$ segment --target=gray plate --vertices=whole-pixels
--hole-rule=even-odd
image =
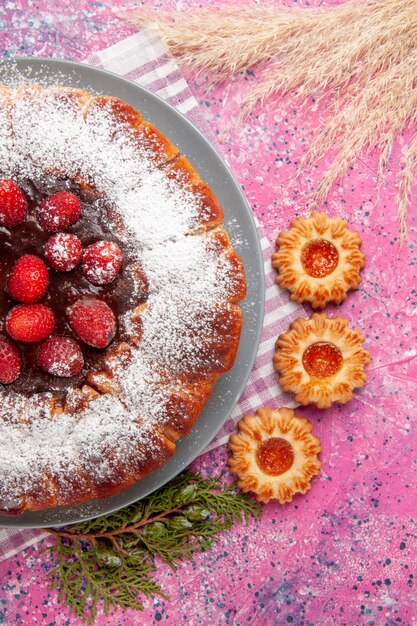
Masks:
[[[0,527],[33,527],[37,528],[74,523],[112,512],[144,497],[165,484],[193,461],[211,441],[230,415],[246,384],[255,359],[262,329],[264,308],[264,280],[263,259],[257,232],[252,213],[238,185],[229,169],[209,142],[188,120],[167,103],[144,88],[135,83],[111,73],[84,65],[60,60],[22,58],[16,60],[0,62],[0,80],[14,65],[20,75],[44,84],[59,84],[80,87],[93,92],[117,96],[139,109],[145,117],[163,131],[170,139],[189,159],[199,172],[202,178],[211,186],[223,207],[225,215],[225,226],[245,266],[248,289],[247,298],[241,303],[244,319],[242,336],[236,361],[233,369],[219,380],[197,423],[190,433],[179,441],[174,456],[159,469],[130,488],[111,497],[76,506],[65,506],[38,512],[26,512],[16,517],[0,516]]]

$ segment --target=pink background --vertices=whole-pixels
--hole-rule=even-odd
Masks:
[[[292,624],[296,625],[347,624],[411,624],[417,621],[416,567],[417,455],[414,402],[417,380],[416,199],[414,195],[409,222],[409,245],[399,247],[395,199],[401,151],[399,144],[386,181],[377,190],[375,154],[361,159],[330,194],[326,208],[331,215],[343,215],[362,236],[367,263],[360,289],[330,313],[347,317],[366,334],[366,346],[372,354],[368,385],[348,405],[324,411],[305,409],[297,411],[311,418],[322,441],[323,472],[309,493],[284,506],[270,502],[260,522],[234,528],[207,554],[199,555],[175,573],[161,565],[157,576],[172,600],[146,600],[144,613],[118,611],[97,618],[97,625],[159,624]],[[308,214],[303,198],[319,178],[322,164],[314,172],[302,173],[295,183],[298,166],[320,113],[310,109],[302,113],[284,101],[271,102],[244,123],[236,124],[236,111],[244,93],[257,82],[257,71],[206,92],[204,79],[185,73],[190,85],[259,221],[263,224],[271,242],[296,214]],[[0,8],[0,54],[7,55],[55,56],[78,61],[133,32],[116,15],[131,5],[117,0],[64,0],[31,2],[7,0]],[[1,564],[0,624],[81,625],[68,610],[57,604],[56,594],[48,589],[45,573],[53,564],[37,544]],[[202,456],[193,466],[216,476],[226,465],[226,447]],[[201,2],[177,1],[178,8],[190,10]]]

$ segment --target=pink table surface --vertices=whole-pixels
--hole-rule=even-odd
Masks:
[[[305,409],[298,411],[311,419],[323,443],[323,472],[306,497],[296,497],[290,505],[268,504],[260,522],[234,528],[211,550],[173,572],[161,565],[157,574],[172,600],[147,600],[144,613],[117,611],[97,618],[97,625],[158,624],[287,624],[302,625],[341,624],[411,624],[417,621],[417,596],[415,584],[417,493],[417,444],[415,408],[417,373],[416,211],[414,198],[409,221],[409,245],[399,248],[395,203],[395,177],[400,167],[399,145],[387,180],[377,194],[375,157],[362,159],[331,192],[326,209],[332,214],[344,216],[361,233],[367,261],[361,286],[336,312],[352,320],[366,335],[366,344],[372,354],[368,385],[348,405],[324,411]],[[311,138],[311,131],[319,113],[310,109],[303,113],[285,103],[269,104],[246,122],[235,125],[235,113],[244,92],[258,81],[255,72],[205,93],[205,81],[189,72],[185,75],[217,137],[222,150],[271,242],[295,215],[307,213],[303,199],[325,165],[293,182],[302,155]],[[117,18],[117,11],[128,6],[120,0],[89,0],[23,1],[5,0],[0,7],[0,50],[2,55],[57,56],[77,61],[133,32]],[[80,625],[67,609],[57,604],[56,594],[48,589],[45,573],[53,565],[37,544],[1,564],[0,624]],[[193,466],[209,474],[218,474],[226,465],[225,447],[202,456]],[[196,0],[177,1],[181,9],[202,4]]]

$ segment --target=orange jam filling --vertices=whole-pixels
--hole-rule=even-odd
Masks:
[[[324,378],[335,375],[341,368],[343,361],[343,357],[339,348],[334,344],[327,342],[316,342],[308,347],[303,354],[302,360],[304,368],[309,375],[318,378]]]
[[[281,475],[290,469],[294,461],[294,452],[290,443],[284,439],[277,437],[271,437],[258,446],[256,454],[256,460],[259,467],[264,473],[273,476]]]
[[[301,253],[301,261],[305,271],[310,276],[314,278],[322,278],[331,274],[337,267],[339,259],[339,253],[335,246],[329,241],[322,239],[316,239],[306,243],[303,247]]]

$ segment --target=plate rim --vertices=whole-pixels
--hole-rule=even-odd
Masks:
[[[225,411],[224,417],[216,426],[215,430],[210,432],[210,438],[207,442],[204,438],[192,453],[192,458],[187,460],[173,475],[139,496],[128,497],[124,504],[111,505],[111,499],[126,491],[126,493],[148,477],[139,480],[131,487],[107,498],[91,500],[99,506],[102,501],[104,510],[74,517],[69,521],[30,522],[30,516],[35,515],[56,516],[59,511],[81,509],[90,503],[82,503],[78,505],[57,507],[40,511],[27,511],[16,517],[0,514],[0,528],[26,528],[39,529],[79,523],[110,514],[146,497],[166,484],[187,467],[198,457],[215,437],[229,417],[246,387],[256,359],[263,329],[265,306],[265,286],[264,261],[258,228],[251,208],[241,188],[230,167],[218,150],[188,118],[176,108],[161,97],[135,81],[105,69],[93,66],[86,63],[57,58],[20,56],[0,59],[0,66],[23,63],[33,65],[36,72],[36,67],[44,64],[47,69],[58,71],[60,67],[68,68],[66,79],[71,79],[70,73],[75,76],[80,65],[86,72],[110,77],[137,89],[140,95],[156,101],[170,115],[180,118],[190,131],[196,133],[205,148],[218,162],[218,166],[223,168],[228,181],[244,206],[256,246],[255,250],[251,249],[258,267],[258,291],[262,298],[256,304],[256,312],[258,320],[254,336],[251,340],[252,348],[251,354],[245,366],[245,373],[240,375],[239,391],[234,400],[230,410]],[[192,435],[195,425],[190,432],[178,441],[187,441]],[[220,380],[232,372],[233,368],[220,377]],[[210,399],[216,396],[216,384]],[[76,87],[85,88],[81,85],[73,85]],[[159,469],[147,476],[154,475]]]

